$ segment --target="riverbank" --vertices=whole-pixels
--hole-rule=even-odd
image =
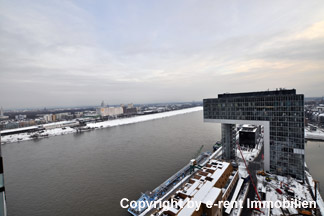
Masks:
[[[128,212],[120,207],[120,200],[125,197],[131,200],[137,200],[141,193],[155,188],[187,164],[200,147],[204,145],[203,151],[212,151],[213,144],[221,138],[221,124],[207,124],[202,121],[202,110],[184,115],[180,115],[155,121],[150,121],[102,130],[94,130],[89,133],[84,133],[80,135],[74,134],[18,143],[13,143],[1,146],[4,162],[7,203],[8,210],[11,215],[55,216],[60,215],[76,215],[80,216],[97,215],[109,215],[129,216]],[[315,180],[320,181],[321,192],[324,191],[323,185],[324,177],[322,170],[324,147],[323,142],[308,141],[305,147],[305,159],[311,174]],[[88,198],[84,200],[85,193]]]
[[[83,128],[89,130],[93,129],[97,129],[111,127],[135,123],[147,121],[158,119],[165,118],[177,115],[185,114],[193,112],[200,111],[204,108],[201,107],[192,107],[194,108],[180,109],[182,110],[171,111],[160,113],[145,115],[141,116],[137,116],[126,118],[110,120],[102,122],[91,123],[87,123],[87,125],[82,127]],[[61,127],[63,128],[47,129],[41,133],[37,132],[27,133],[22,133],[10,135],[2,136],[1,139],[1,144],[5,144],[9,143],[20,142],[28,140],[43,138],[47,138],[53,136],[63,135],[67,134],[76,133],[80,131],[79,129],[68,127]]]

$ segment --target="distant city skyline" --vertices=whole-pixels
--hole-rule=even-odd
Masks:
[[[26,107],[9,107],[2,110],[7,111],[12,111],[17,110],[15,111],[22,110],[47,110],[64,109],[68,109],[87,108],[93,108],[102,107],[102,103],[98,103],[100,104],[85,104],[81,105],[61,106],[46,106]],[[134,103],[133,102],[116,104],[105,104],[104,107],[114,106],[118,106],[122,105],[126,106],[130,104],[132,104],[135,106],[148,106],[155,105],[160,106],[164,105],[183,104],[201,104],[201,106],[203,102],[202,100],[200,101],[181,101],[183,102],[178,101],[162,102]]]
[[[324,90],[324,1],[211,1],[95,1],[24,1],[1,1],[0,15],[0,105],[7,109],[11,108],[84,106],[98,104],[103,100],[108,104],[119,104],[127,102],[140,103],[152,103],[198,101],[226,92],[243,92],[271,90],[278,88],[296,89],[298,94],[303,94],[307,97],[323,97]]]

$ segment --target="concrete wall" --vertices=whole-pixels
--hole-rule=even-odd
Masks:
[[[244,124],[259,125],[263,125],[264,127],[264,170],[266,171],[270,171],[270,128],[269,121],[262,121],[242,120],[238,120],[220,119],[204,119],[204,122],[216,123],[231,124]]]

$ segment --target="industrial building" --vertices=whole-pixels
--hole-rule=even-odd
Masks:
[[[234,169],[230,163],[220,161],[212,159],[203,167],[186,183],[169,198],[170,203],[172,198],[172,200],[182,204],[181,206],[177,206],[169,209],[163,208],[152,214],[153,215],[164,215],[193,216],[208,215],[219,216],[223,215],[223,206],[218,204],[222,201],[229,200],[231,193],[234,198],[232,191],[235,188],[239,187],[240,190],[243,184],[237,184],[239,177],[239,173]],[[188,201],[195,202],[202,202],[198,210],[190,205]],[[212,208],[207,205],[213,204]]]
[[[137,114],[137,109],[132,103],[130,104],[126,105],[128,106],[122,105],[121,106],[123,109],[123,114],[126,116],[131,116]]]
[[[96,115],[99,115],[101,118],[106,117],[116,117],[122,115],[124,111],[122,106],[116,107],[110,107],[107,105],[106,105],[104,101],[102,101],[100,107],[96,108]]]
[[[122,114],[123,114],[123,108],[121,107],[98,107],[100,108],[96,108],[96,113],[102,117],[111,116],[118,116]]]
[[[204,99],[203,103],[204,111],[204,122],[222,123],[222,132],[223,158],[228,160],[235,159],[236,155],[236,137],[235,124],[241,124],[264,125],[264,170],[272,172],[281,175],[288,175],[304,181],[304,95],[296,93],[295,89],[288,90],[282,89],[273,91],[252,92],[244,93],[232,93],[219,94],[217,98]]]

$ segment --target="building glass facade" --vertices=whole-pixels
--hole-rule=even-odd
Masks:
[[[203,100],[204,112],[204,119],[221,119],[240,120],[263,121],[269,121],[270,125],[270,171],[282,175],[289,175],[298,179],[304,180],[304,95],[300,94],[296,94],[296,89],[290,90],[283,90],[243,93],[227,94],[219,94],[217,98]]]

